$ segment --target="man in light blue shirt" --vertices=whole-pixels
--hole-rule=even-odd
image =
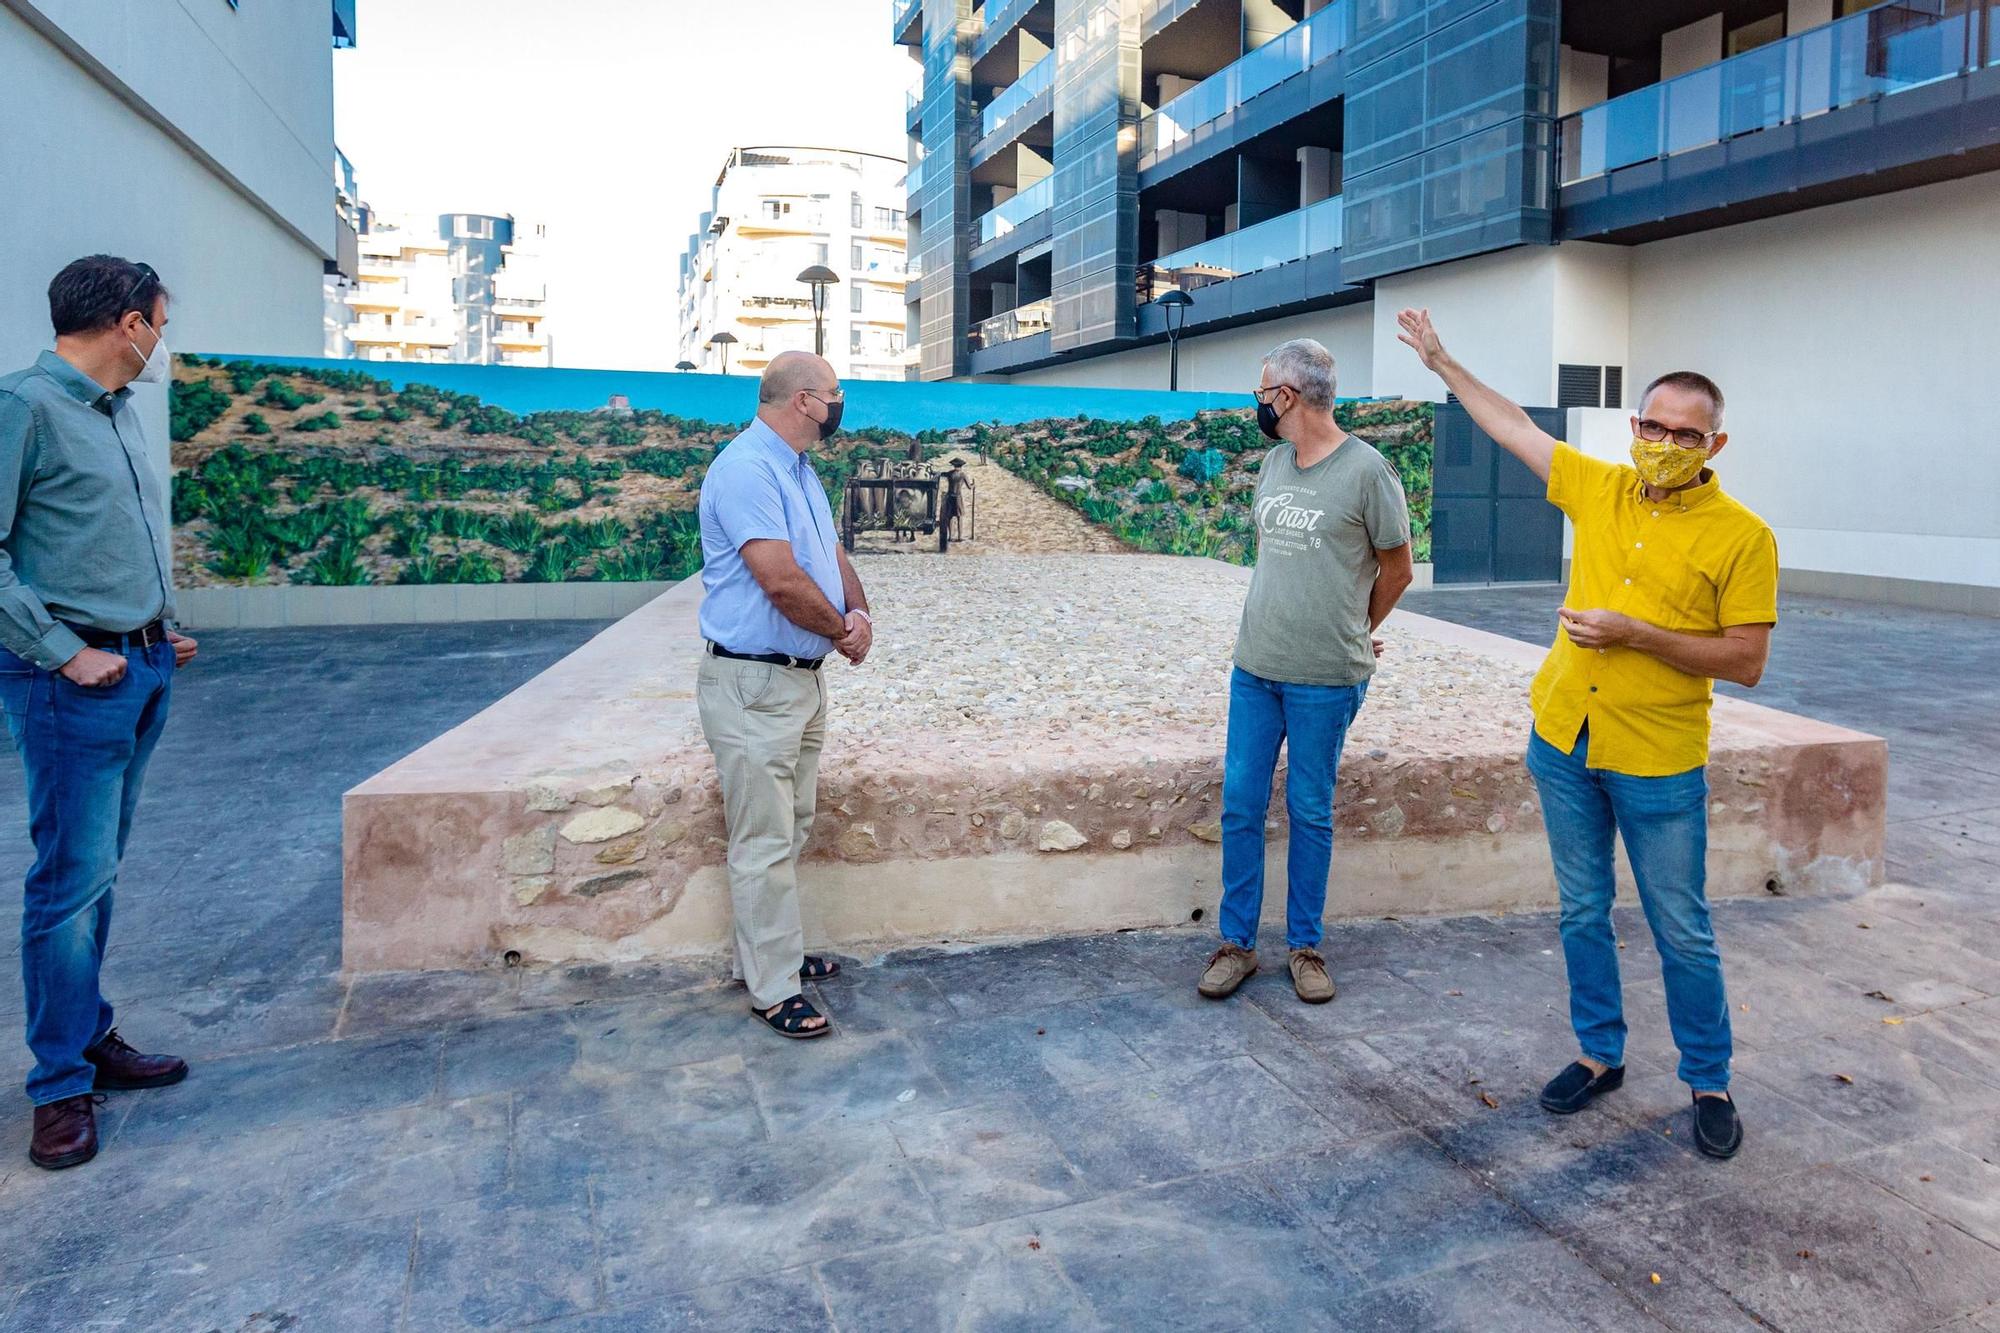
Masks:
[[[801,351],[775,357],[761,378],[757,418],[710,465],[701,488],[699,513],[704,555],[701,630],[707,645],[698,675],[697,700],[705,736],[716,760],[724,802],[737,964],[757,1017],[783,1036],[808,1039],[828,1033],[827,1021],[803,995],[802,982],[834,976],[838,964],[804,954],[796,869],[814,819],[818,762],[824,741],[827,696],[821,665],[835,651],[858,666],[872,646],[872,625],[861,581],[839,545],[825,490],[807,455],[837,429],[844,401],[837,377],[827,361]]]

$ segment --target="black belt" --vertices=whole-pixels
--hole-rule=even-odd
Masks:
[[[121,652],[130,647],[150,648],[166,640],[166,628],[161,620],[156,620],[128,632],[117,632],[75,625],[68,626],[87,646],[95,649]]]
[[[812,671],[819,670],[826,657],[806,659],[793,657],[785,654],[747,654],[731,651],[711,642],[708,646],[708,652],[714,656],[726,659],[752,662]]]

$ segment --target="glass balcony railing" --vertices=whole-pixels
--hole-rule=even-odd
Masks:
[[[993,133],[1037,96],[1051,88],[1055,66],[1054,52],[1049,52],[1014,83],[994,98],[981,113],[980,135],[981,139]]]
[[[1036,0],[989,0],[980,13],[976,30],[979,34],[976,50],[981,55],[1001,39],[1020,19],[1034,7]]]
[[[1560,121],[1560,183],[1568,184],[1895,93],[1957,75],[1977,66],[1980,59],[1979,6],[1965,6],[1955,13],[1927,15],[1901,4],[1888,4],[1782,39],[1667,81],[1631,92],[1571,115]]]
[[[974,349],[993,347],[1050,330],[1052,302],[1045,298],[993,316],[974,325],[969,332],[969,344]]]
[[[1206,127],[1258,95],[1336,55],[1344,47],[1347,0],[1338,0],[1165,104],[1140,121],[1140,155],[1142,166],[1201,136]]]
[[[921,187],[924,177],[924,165],[923,160],[909,164],[904,179],[904,187],[907,198],[914,199]]]
[[[1143,0],[1140,17],[1142,40],[1148,40],[1195,6],[1200,0]]]
[[[921,6],[921,0],[891,0],[892,16],[892,38],[899,38],[903,33]]]
[[[1339,248],[1342,242],[1342,199],[1338,194],[1320,202],[1164,256],[1152,262],[1151,296],[1169,289],[1189,290]]]
[[[1051,207],[1053,196],[1053,177],[1045,177],[980,216],[978,223],[979,244],[983,244],[1007,235],[1035,216]]]

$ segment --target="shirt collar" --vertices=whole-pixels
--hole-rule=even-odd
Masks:
[[[1644,482],[1635,480],[1638,501],[1648,507],[1670,506],[1684,511],[1696,508],[1710,500],[1720,492],[1719,479],[1712,469],[1704,469],[1705,477],[1697,484],[1676,492],[1663,501],[1655,502],[1646,495]]]
[[[804,461],[806,455],[796,450],[760,417],[755,417],[745,432],[752,437],[775,457],[787,465],[798,468]]]
[[[129,387],[108,391],[52,350],[44,350],[38,356],[36,366],[63,387],[65,391],[79,402],[110,415],[131,395]]]

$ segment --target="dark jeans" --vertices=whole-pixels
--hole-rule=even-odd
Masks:
[[[1266,822],[1280,745],[1288,751],[1287,806],[1289,825],[1287,939],[1290,948],[1316,948],[1321,940],[1333,840],[1332,811],[1335,775],[1346,734],[1366,695],[1367,682],[1345,687],[1284,684],[1236,668],[1232,670],[1225,759],[1222,826],[1223,896],[1218,921],[1222,938],[1244,948],[1254,948],[1264,893]]]
[[[1573,1024],[1583,1055],[1612,1067],[1623,1065],[1626,1032],[1617,948],[1611,913],[1615,891],[1613,838],[1623,836],[1645,915],[1660,953],[1669,1023],[1680,1053],[1679,1076],[1696,1091],[1724,1091],[1729,1087],[1732,1037],[1723,976],[1705,894],[1708,787],[1705,768],[1664,777],[1636,777],[1587,768],[1588,729],[1567,755],[1534,734],[1526,764],[1537,785],[1561,900],[1560,930],[1567,966]]]
[[[35,860],[26,877],[21,950],[28,1044],[37,1062],[26,1083],[31,1102],[41,1105],[91,1091],[95,1070],[82,1053],[111,1029],[114,1011],[99,991],[99,972],[109,938],[114,886],[146,768],[168,713],[175,656],[170,642],[126,651],[127,673],[116,685],[87,689],[0,648],[0,692],[9,731],[23,762]]]

